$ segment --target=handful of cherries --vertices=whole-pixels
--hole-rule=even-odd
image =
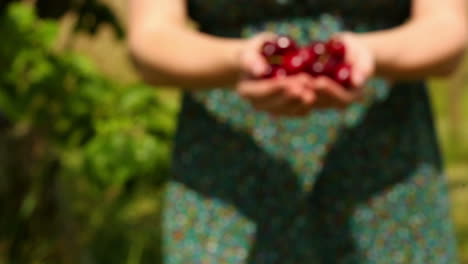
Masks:
[[[351,65],[345,63],[345,59],[346,49],[344,44],[338,40],[332,39],[326,42],[313,42],[308,45],[300,48],[293,39],[287,36],[279,36],[273,41],[268,41],[263,44],[261,51],[262,55],[267,59],[270,65],[268,72],[261,76],[262,79],[271,78],[282,77],[303,72],[307,73],[315,77],[320,76],[328,76],[347,89],[351,89]]]

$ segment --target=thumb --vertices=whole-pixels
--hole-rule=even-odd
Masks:
[[[275,34],[268,32],[263,32],[250,39],[247,44],[244,50],[244,55],[243,62],[244,70],[248,73],[257,77],[265,74],[270,68],[269,62],[267,60],[261,53],[261,50],[265,42],[274,40],[277,36]]]
[[[249,73],[257,77],[261,76],[265,74],[270,70],[270,66],[268,62],[262,55],[255,53],[256,54],[252,54],[247,62],[248,66],[250,72]]]
[[[354,87],[360,87],[364,85],[365,84],[366,76],[362,72],[358,71],[354,71],[352,74],[351,80]]]

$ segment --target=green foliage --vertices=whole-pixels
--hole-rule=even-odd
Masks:
[[[124,182],[130,178],[147,175],[167,165],[168,139],[173,129],[172,110],[157,95],[152,88],[144,85],[121,86],[101,76],[86,58],[72,53],[62,54],[55,54],[51,51],[57,30],[57,25],[50,21],[37,20],[31,8],[14,3],[8,10],[7,14],[0,23],[0,34],[9,37],[2,41],[0,59],[3,63],[0,67],[0,108],[14,123],[30,128],[40,128],[46,135],[54,153],[60,153],[61,164],[72,172],[87,175],[104,184]]]
[[[94,258],[95,263],[139,263],[145,255],[152,256],[159,253],[154,247],[143,242],[149,239],[157,241],[157,204],[150,210],[131,216],[128,208],[137,207],[143,199],[142,192],[158,201],[160,186],[166,176],[169,162],[170,139],[174,129],[174,107],[168,103],[152,88],[142,84],[122,85],[103,77],[87,58],[70,52],[57,53],[52,50],[58,27],[55,21],[39,19],[30,6],[16,3],[9,6],[0,19],[0,35],[5,36],[0,43],[0,108],[10,125],[3,133],[6,140],[17,143],[2,151],[8,161],[2,170],[7,176],[6,189],[0,188],[0,200],[10,202],[8,211],[0,203],[0,215],[9,214],[8,220],[0,220],[0,224],[11,229],[9,234],[0,233],[0,262],[19,263],[44,263],[39,259],[53,259],[52,263],[82,263],[76,259],[70,262],[66,262],[68,251],[58,250],[56,245],[65,235],[78,248],[73,252],[90,251],[88,258]],[[63,226],[71,224],[86,231],[78,234]],[[19,184],[24,193],[13,193],[11,186]],[[15,241],[24,228],[28,230],[20,241]],[[43,225],[35,227],[30,223],[38,223],[43,219]],[[147,220],[151,222],[151,233],[145,224]],[[40,239],[41,243],[27,244],[35,239]],[[62,229],[54,230],[55,223],[61,225]],[[14,199],[18,200],[17,206],[10,206]],[[48,204],[55,209],[41,208]],[[24,154],[25,159],[14,159]],[[21,145],[26,146],[24,151],[19,150]],[[19,173],[25,166],[29,168]]]

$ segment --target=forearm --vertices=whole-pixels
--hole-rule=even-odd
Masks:
[[[423,19],[409,22],[397,28],[378,32],[362,34],[358,36],[371,49],[375,56],[376,70],[377,75],[383,76],[394,80],[409,79],[419,79],[431,76],[448,75],[457,65],[464,52],[466,43],[466,28],[465,23],[461,23],[450,18],[449,16],[429,19],[431,20]]]
[[[233,84],[237,80],[240,73],[240,68],[238,61],[238,56],[241,47],[244,41],[236,39],[229,39],[214,37],[197,32],[189,28],[180,27],[174,28],[155,27],[152,29],[146,29],[145,32],[135,32],[131,35],[129,44],[132,57],[139,71],[144,79],[151,84],[158,85],[165,85],[182,87],[188,89],[204,89],[219,86],[228,86]]]

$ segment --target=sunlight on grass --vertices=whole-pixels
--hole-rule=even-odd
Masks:
[[[452,216],[456,227],[458,243],[459,247],[459,252],[461,263],[466,264],[468,263],[468,192],[468,164],[461,165],[451,165],[448,169],[449,180],[451,193],[452,211]]]
[[[435,113],[435,119],[441,145],[446,163],[448,177],[450,189],[450,197],[452,205],[452,216],[456,229],[460,259],[462,264],[468,264],[468,158],[468,138],[462,136],[459,141],[455,142],[451,139],[448,115],[448,110],[450,102],[447,94],[447,83],[442,80],[431,81],[430,89],[433,106]],[[462,101],[462,117],[468,116],[468,93],[465,91]],[[461,131],[461,135],[468,133],[468,119],[463,119],[459,125]]]

